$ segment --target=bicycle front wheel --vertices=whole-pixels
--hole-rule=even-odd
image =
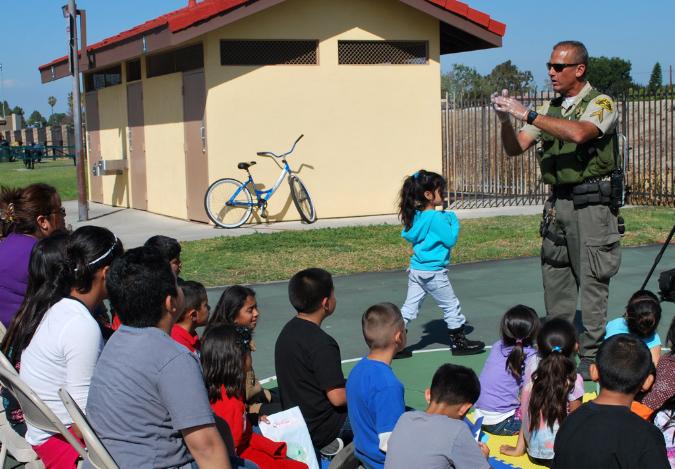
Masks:
[[[290,192],[295,205],[302,219],[306,222],[311,224],[316,221],[316,215],[314,205],[306,188],[302,181],[295,175],[289,176]]]
[[[244,184],[234,179],[226,178],[214,182],[208,189],[206,193],[204,202],[207,215],[216,225],[225,228],[235,228],[240,226],[246,222],[252,211],[253,206],[251,193]]]

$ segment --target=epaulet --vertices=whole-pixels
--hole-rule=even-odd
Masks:
[[[588,94],[589,101],[601,95],[606,94],[592,87]]]

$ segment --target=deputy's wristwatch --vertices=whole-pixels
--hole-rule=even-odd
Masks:
[[[527,115],[526,123],[531,125],[535,119],[538,115],[538,114],[536,111],[532,110],[531,109]]]

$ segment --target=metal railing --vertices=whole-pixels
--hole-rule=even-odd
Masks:
[[[441,102],[443,137],[443,172],[448,182],[450,206],[454,208],[470,208],[542,204],[548,195],[550,188],[542,182],[535,147],[516,157],[510,157],[504,152],[501,142],[500,125],[488,99],[465,96],[447,96]],[[614,96],[616,109],[619,114],[618,132],[626,136],[629,146],[626,150],[626,173],[627,203],[642,205],[658,205],[675,206],[675,137],[674,98],[672,94],[643,94]],[[555,96],[552,92],[518,97],[527,107],[531,102],[535,110]],[[514,122],[517,129],[522,125]]]

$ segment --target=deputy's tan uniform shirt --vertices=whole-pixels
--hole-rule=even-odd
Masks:
[[[571,104],[567,105],[564,98],[562,104],[562,115],[571,119],[580,114],[582,115],[579,121],[587,121],[592,123],[602,132],[598,139],[607,133],[611,133],[618,123],[619,116],[614,103],[610,97],[604,94],[600,95],[590,102],[585,110],[583,107],[576,109],[582,100],[592,89],[591,85],[587,82],[584,87]],[[531,136],[538,143],[541,139],[541,130],[534,125],[526,124],[519,130],[525,132]],[[543,115],[547,114],[549,107],[550,101],[547,101],[537,112]]]

